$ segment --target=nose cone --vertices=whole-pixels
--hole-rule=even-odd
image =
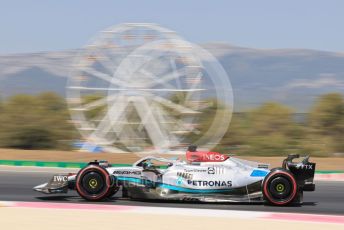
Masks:
[[[47,191],[46,187],[48,183],[43,183],[45,184],[38,185],[33,188],[33,190],[39,192],[46,193]]]

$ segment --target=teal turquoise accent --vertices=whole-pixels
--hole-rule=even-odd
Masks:
[[[269,173],[268,171],[260,170],[255,170],[257,169],[253,170],[250,176],[253,177],[264,177]]]
[[[131,182],[140,184],[144,184],[143,180],[138,178],[124,177],[117,177],[116,179],[118,180]]]
[[[228,192],[232,190],[230,189],[193,189],[181,187],[165,184],[160,184],[159,187],[168,189],[182,192],[191,193],[217,193]]]
[[[193,189],[176,186],[171,185],[167,184],[159,183],[154,183],[159,187],[177,191],[189,193],[218,193],[231,191],[231,189]],[[140,178],[124,177],[117,177],[117,180],[124,181],[133,182],[131,183],[146,184],[150,182],[153,183],[155,182],[139,179]]]

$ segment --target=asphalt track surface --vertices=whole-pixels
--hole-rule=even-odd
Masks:
[[[116,197],[103,202],[98,202],[95,204],[121,205],[140,206],[167,207],[190,208],[210,209],[231,210],[265,211],[270,212],[286,212],[301,213],[324,214],[344,215],[344,182],[316,182],[316,192],[304,192],[304,202],[303,206],[285,207],[277,207],[260,204],[234,203],[230,204],[226,203],[197,203],[175,202],[168,202],[134,201],[122,198]],[[0,201],[18,201],[41,202],[60,202],[87,203],[76,194],[78,193],[73,191],[66,194],[56,195],[46,195],[33,191],[32,188],[37,185],[48,181],[55,173],[49,172],[21,171],[6,170],[0,169]],[[119,191],[119,196],[121,195]]]

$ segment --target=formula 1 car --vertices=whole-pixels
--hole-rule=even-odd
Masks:
[[[279,206],[294,204],[302,204],[303,192],[316,190],[313,181],[316,164],[309,162],[309,155],[298,162],[292,161],[300,155],[289,155],[283,162],[281,168],[268,169],[268,164],[262,164],[224,155],[216,152],[197,151],[195,146],[190,146],[186,154],[186,161],[178,160],[172,160],[156,157],[145,157],[135,163],[130,167],[112,167],[107,161],[97,161],[91,162],[76,174],[62,174],[56,175],[47,183],[35,187],[32,189],[46,194],[67,193],[70,189],[75,190],[83,198],[90,201],[99,201],[111,197],[122,188],[122,196],[132,199],[146,200],[175,200],[209,202],[263,202]]]

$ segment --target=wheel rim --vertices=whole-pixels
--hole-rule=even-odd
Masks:
[[[279,192],[283,192],[285,190],[285,186],[282,184],[280,183],[276,185],[276,190]]]
[[[103,176],[97,172],[89,172],[84,175],[82,179],[82,186],[85,191],[90,194],[93,195],[99,194],[104,188],[105,182],[105,180]]]
[[[297,191],[298,187],[296,181],[293,176],[289,173],[285,171],[279,170],[278,170],[271,173],[265,178],[263,188],[263,193],[265,198],[270,202],[276,205],[286,205],[291,202],[293,201],[297,194]],[[282,184],[283,186],[279,185]]]
[[[291,184],[290,180],[285,177],[279,176],[274,178],[273,178],[270,183],[269,190],[273,198],[280,199],[288,199],[291,193]]]

